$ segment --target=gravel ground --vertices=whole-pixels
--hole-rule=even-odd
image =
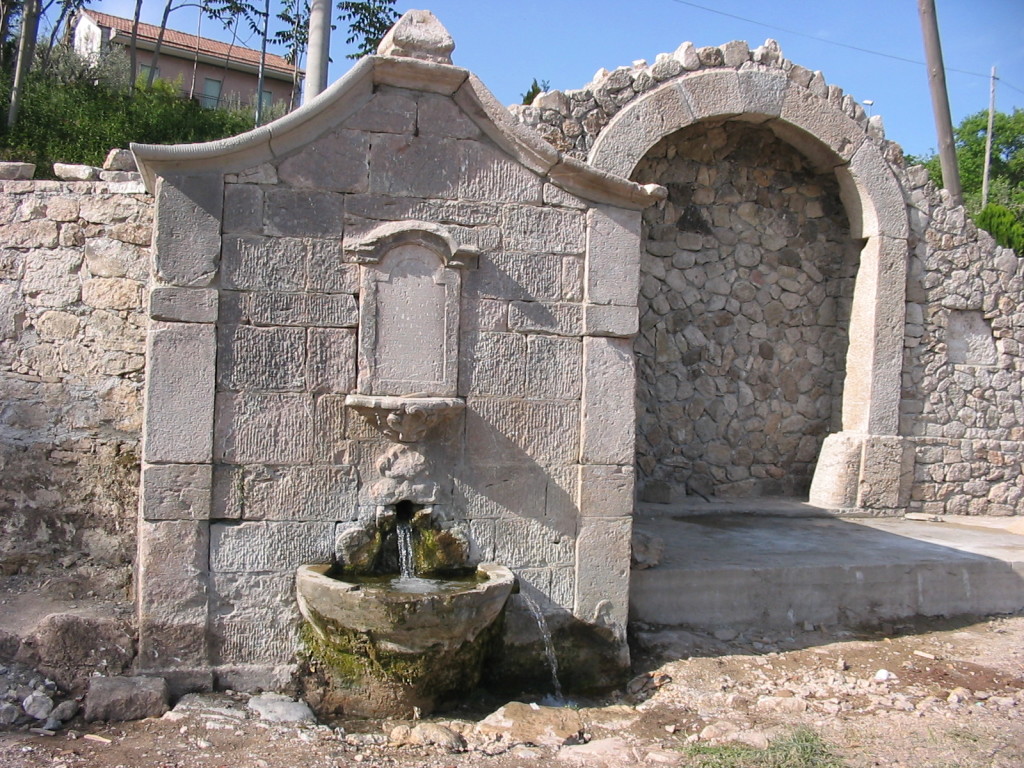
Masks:
[[[972,620],[925,621],[864,632],[810,628],[785,636],[723,631],[713,634],[640,627],[633,633],[637,675],[626,688],[599,702],[579,701],[564,709],[539,705],[511,706],[484,718],[506,703],[482,696],[464,709],[425,722],[363,721],[305,724],[270,722],[248,706],[249,697],[230,693],[188,698],[163,717],[128,723],[85,723],[76,715],[52,735],[28,730],[46,723],[24,721],[0,731],[0,764],[12,768],[47,766],[195,768],[310,768],[358,765],[441,768],[483,765],[504,768],[539,765],[552,759],[569,766],[702,765],[697,747],[741,744],[760,749],[804,726],[817,734],[846,767],[905,766],[932,768],[1011,767],[1024,766],[1024,616]],[[31,669],[7,664],[0,682],[10,704],[38,689],[57,703],[68,699]]]

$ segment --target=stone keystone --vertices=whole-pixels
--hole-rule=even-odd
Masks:
[[[443,64],[452,64],[451,54],[455,46],[453,39],[447,30],[429,10],[410,10],[404,14],[388,32],[382,40],[377,50],[378,55],[389,56],[408,57]]]

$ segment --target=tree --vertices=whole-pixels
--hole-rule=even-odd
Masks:
[[[284,46],[286,52],[284,58],[293,66],[293,80],[289,108],[294,108],[298,101],[299,71],[308,46],[309,20],[310,9],[308,0],[285,0],[284,8],[276,15],[283,25],[281,29],[276,32],[272,39],[273,44]]]
[[[1018,225],[1024,228],[1024,110],[1017,108],[1012,113],[996,112],[994,118],[990,175],[989,205],[997,208],[983,216],[981,197],[987,126],[987,112],[983,111],[967,117],[954,129],[954,134],[965,206],[978,225],[996,235],[995,229],[1004,232],[1016,231],[997,209],[1005,209],[1015,218]],[[909,162],[923,164],[928,168],[930,177],[937,185],[942,186],[942,177],[937,155],[933,154],[922,157],[908,157]],[[1000,239],[1001,244],[1009,244]]]
[[[184,0],[180,2],[173,0],[166,0],[151,60],[150,70],[147,77],[147,87],[151,89],[156,77],[158,61],[166,30],[169,16],[173,11],[188,7],[198,8],[205,17],[222,22],[229,27],[229,20],[244,17],[254,31],[260,31],[260,19],[263,13],[252,4],[243,0]],[[136,28],[133,24],[133,45],[136,32]]]
[[[531,84],[526,93],[521,94],[523,105],[531,105],[536,97],[541,93],[548,90],[550,86],[549,81],[543,80],[539,82],[534,77]]]
[[[1024,212],[1024,110],[1018,108],[1009,114],[997,111],[994,116],[994,123],[990,171],[991,187],[990,193],[998,203],[1017,211],[1018,215]],[[965,118],[954,130],[959,167],[966,205],[973,215],[981,210],[981,195],[987,123],[987,112],[983,111]],[[909,157],[909,161],[926,165],[933,181],[941,187],[942,179],[936,154],[920,157]]]
[[[10,95],[8,115],[6,124],[9,131],[16,124],[25,85],[34,55],[40,10],[39,0],[26,0],[22,13],[21,25],[15,71]]]
[[[368,0],[361,2],[343,0],[337,4],[340,20],[347,23],[350,33],[345,42],[350,45],[354,43],[358,44],[357,51],[346,56],[350,59],[356,59],[375,53],[381,40],[399,17],[394,8],[395,0]]]
[[[22,0],[0,0],[0,65],[6,66],[13,52],[13,42],[10,38],[12,26],[21,13],[23,6]]]

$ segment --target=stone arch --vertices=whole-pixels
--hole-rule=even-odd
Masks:
[[[840,432],[827,436],[820,455],[811,490],[811,501],[832,508],[894,508],[901,505],[900,482],[904,448],[897,432],[904,322],[909,224],[902,189],[875,141],[853,116],[852,100],[822,86],[823,96],[791,78],[784,70],[746,64],[747,68],[707,70],[684,74],[642,94],[623,106],[596,138],[587,161],[599,169],[629,178],[643,157],[661,138],[695,123],[713,119],[729,119],[761,123],[808,158],[818,169],[835,173],[850,222],[852,236],[864,241],[854,288]]]

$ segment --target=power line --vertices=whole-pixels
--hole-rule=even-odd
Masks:
[[[924,61],[917,60],[840,42],[792,29],[752,19],[705,6],[686,0],[672,0],[672,2],[729,18],[764,27],[773,30],[813,40],[830,45],[881,57],[922,66],[926,66]],[[989,79],[989,74],[947,67],[947,71]],[[1023,94],[1024,91],[1000,78],[996,78],[1001,84]]]

